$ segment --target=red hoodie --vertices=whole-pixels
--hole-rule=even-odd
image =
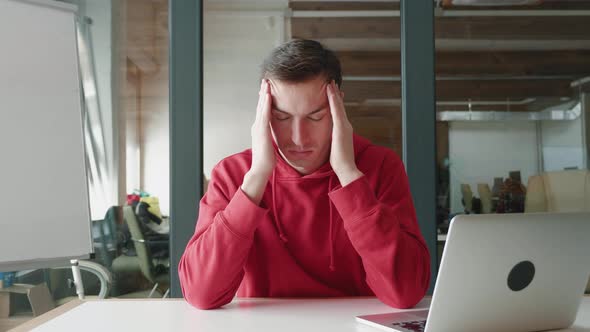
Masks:
[[[195,233],[189,242],[179,263],[179,277],[184,297],[193,306],[203,309],[216,308],[230,302],[236,293],[240,297],[301,297],[376,296],[383,302],[393,307],[402,308],[412,307],[420,301],[427,291],[430,275],[429,252],[419,229],[404,167],[398,156],[391,150],[370,144],[367,139],[354,135],[354,146],[356,165],[365,175],[343,188],[328,162],[312,174],[302,175],[288,165],[276,151],[277,164],[266,188],[260,206],[254,204],[240,189],[244,176],[251,166],[251,149],[224,159],[214,168],[208,190],[200,203],[199,215]]]

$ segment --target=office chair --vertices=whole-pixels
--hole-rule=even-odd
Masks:
[[[163,289],[167,289],[169,285],[169,276],[168,272],[169,264],[169,258],[158,259],[154,259],[149,246],[150,242],[145,237],[138,220],[131,206],[123,206],[123,218],[129,229],[133,243],[136,252],[136,256],[130,256],[122,255],[117,257],[113,260],[112,271],[118,274],[124,274],[133,273],[139,271],[150,282],[154,286],[148,296],[149,298],[159,286]],[[130,298],[140,293],[129,294]]]
[[[116,255],[117,247],[117,227],[116,227],[119,211],[117,206],[111,206],[106,213],[104,219],[92,221],[92,225],[93,243],[97,257],[100,263],[110,269],[113,260]]]
[[[113,281],[111,273],[107,268],[100,264],[92,261],[84,260],[79,260],[78,262],[81,272],[87,272],[97,278],[100,284],[100,288],[97,295],[84,296],[85,298],[102,299],[109,297],[111,288]],[[71,275],[71,264],[52,268],[50,270],[65,270],[66,273],[57,275],[59,278]],[[56,305],[62,305],[74,299],[77,299],[77,296],[67,296],[62,298],[54,300]],[[84,288],[87,288],[90,280],[83,275]],[[67,280],[71,283],[73,283],[73,276]],[[68,287],[72,288],[73,284],[68,285]],[[54,275],[52,279],[56,279]]]
[[[31,270],[26,276],[27,281],[16,283],[9,287],[0,290],[0,294],[9,297],[3,302],[7,307],[4,312],[0,312],[0,318],[7,318],[10,311],[10,294],[21,294],[26,296],[29,306],[34,317],[38,316],[79,297],[71,296],[73,285],[71,274],[71,265],[64,265],[47,269]],[[79,267],[82,273],[82,276],[85,281],[84,286],[85,290],[94,288],[96,280],[88,277],[92,275],[99,280],[100,286],[100,290],[97,295],[86,296],[85,298],[102,299],[108,297],[112,280],[110,272],[103,266],[95,262],[84,260],[79,260]],[[66,281],[71,283],[67,287],[63,287]],[[40,280],[43,276],[44,281]]]
[[[461,184],[462,202],[464,206],[464,211],[467,213],[472,213],[473,207],[472,205],[473,201],[473,194],[471,188],[469,184]]]
[[[477,186],[479,196],[481,200],[482,208],[482,213],[486,214],[487,213],[491,213],[492,211],[492,193],[488,184],[486,183],[478,183]]]

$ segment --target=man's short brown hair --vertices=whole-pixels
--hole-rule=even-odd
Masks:
[[[323,47],[321,43],[311,40],[299,39],[295,39],[281,45],[274,49],[271,53],[264,61],[262,67],[262,78],[266,78],[275,79],[281,81],[296,83],[303,82],[321,75],[325,77],[327,81],[335,80],[337,85],[340,87],[342,80],[340,61],[332,51]]]

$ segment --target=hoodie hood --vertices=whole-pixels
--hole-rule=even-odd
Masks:
[[[273,144],[277,161],[276,167],[273,172],[280,179],[282,178],[297,179],[325,177],[335,174],[328,159],[319,169],[318,169],[312,173],[305,175],[301,174],[285,161],[279,151],[279,150],[277,145],[273,138]],[[353,133],[353,144],[355,159],[371,145],[370,141]]]
[[[340,187],[339,181],[335,173],[330,164],[329,160],[317,170],[312,173],[306,175],[302,175],[287,163],[280,154],[277,144],[273,141],[273,145],[275,149],[275,154],[277,159],[277,163],[273,171],[271,184],[272,198],[272,205],[271,209],[274,217],[275,224],[279,237],[284,244],[287,244],[289,240],[285,233],[279,212],[277,198],[280,194],[281,187],[280,183],[283,179],[292,185],[294,182],[311,180],[319,186],[324,186],[325,181],[329,182],[326,190],[325,195]],[[328,237],[330,261],[328,267],[331,271],[335,271],[336,267],[334,261],[334,231],[335,215],[333,203],[328,199],[329,209],[329,233]],[[371,144],[368,140],[353,133],[353,140],[355,161],[361,153],[365,151]]]

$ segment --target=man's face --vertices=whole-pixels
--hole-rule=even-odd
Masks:
[[[327,83],[324,77],[319,76],[314,79],[299,83],[293,83],[274,80],[270,80],[272,98],[271,125],[273,134],[281,155],[295,170],[304,175],[312,173],[322,166],[329,159],[331,142],[332,126],[332,121],[326,89]]]

